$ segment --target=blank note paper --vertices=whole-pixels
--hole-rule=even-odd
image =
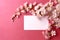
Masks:
[[[36,17],[38,16],[24,16],[24,30],[46,30],[47,29],[49,24],[47,18],[45,17],[40,20]]]

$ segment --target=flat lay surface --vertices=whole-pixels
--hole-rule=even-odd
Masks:
[[[30,30],[24,30],[24,15],[21,15],[20,18],[15,20],[15,22],[12,22],[11,17],[14,13],[15,12],[17,7],[24,4],[26,1],[30,3],[32,3],[36,1],[37,3],[41,3],[40,2],[44,4],[50,0],[0,0],[0,40],[45,40],[44,36],[42,34],[42,29],[41,31],[39,30],[34,30],[28,31]],[[52,40],[60,40],[60,29],[55,30],[57,31],[57,36],[51,39]]]

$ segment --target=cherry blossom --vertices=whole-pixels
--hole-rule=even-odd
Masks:
[[[24,3],[23,7],[21,4],[18,8],[17,8],[15,13],[12,17],[13,23],[15,20],[15,18],[17,18],[22,14],[28,12],[29,12],[33,15],[37,16],[39,18],[46,17],[47,16],[48,17],[49,25],[48,29],[46,31],[45,29],[45,33],[43,30],[43,33],[44,37],[48,40],[52,37],[56,36],[56,31],[52,29],[54,25],[56,29],[60,28],[60,0],[50,0],[50,1],[43,5],[42,3],[36,3],[38,2],[31,3],[27,3],[29,2]]]
[[[52,30],[51,32],[51,36],[56,36],[56,31]]]

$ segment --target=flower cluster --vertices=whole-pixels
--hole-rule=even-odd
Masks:
[[[53,0],[55,1],[50,0],[50,1],[43,5],[42,3],[35,3],[37,2],[31,3],[29,3],[27,2],[23,4],[25,5],[21,6],[21,5],[17,8],[16,15],[15,13],[12,17],[13,22],[17,16],[18,17],[23,13],[25,13],[30,12],[31,14],[36,16],[40,18],[48,16],[46,17],[48,17],[49,25],[48,29],[44,32],[42,33],[44,34],[46,39],[49,40],[51,37],[56,36],[56,31],[52,29],[53,27],[53,25],[56,29],[60,28],[60,0]]]

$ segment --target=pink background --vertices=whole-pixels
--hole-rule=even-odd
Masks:
[[[23,4],[23,3],[27,1],[28,2],[34,2],[35,1],[39,3],[40,2],[45,3],[50,0],[0,0],[0,40],[45,40],[44,36],[42,35],[41,31],[24,31],[23,27],[24,29],[23,19],[23,15],[18,19],[16,19],[14,23],[11,21],[11,18],[15,11],[18,6]],[[59,31],[60,29],[55,30],[57,31],[57,36],[51,39],[54,40],[60,40],[60,32]]]

